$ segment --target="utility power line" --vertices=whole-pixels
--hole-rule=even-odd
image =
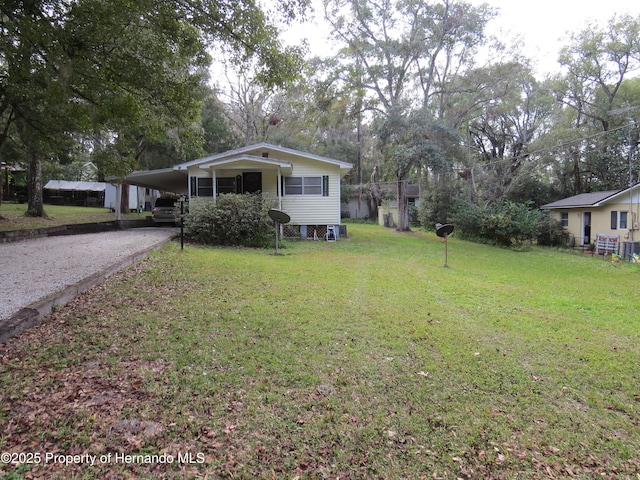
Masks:
[[[516,156],[493,160],[489,162],[483,162],[482,165],[491,165],[510,162],[528,157],[545,153],[550,153],[562,148],[565,148],[573,145],[582,143],[582,142],[613,133],[624,129],[628,129],[630,125],[626,125],[614,128],[609,130],[586,136],[584,136],[578,139],[566,142],[549,147],[539,149],[534,151],[521,154]]]

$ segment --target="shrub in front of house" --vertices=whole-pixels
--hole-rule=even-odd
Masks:
[[[193,242],[209,245],[240,246],[251,247],[270,247],[273,241],[274,231],[273,223],[268,216],[268,202],[265,202],[261,194],[225,194],[219,196],[214,203],[213,199],[193,198],[190,203],[189,212],[184,218],[185,236]]]
[[[553,218],[553,217],[549,211],[542,211],[539,216],[538,227],[538,232],[537,243],[541,246],[572,246],[571,237],[567,231],[563,227],[561,222]]]

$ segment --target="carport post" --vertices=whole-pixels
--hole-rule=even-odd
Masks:
[[[123,183],[119,182],[116,185],[116,221],[119,222],[121,221],[121,214],[122,192],[122,184]]]

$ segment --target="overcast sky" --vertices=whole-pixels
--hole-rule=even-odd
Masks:
[[[602,26],[615,15],[630,14],[636,17],[640,14],[640,0],[538,0],[534,2],[526,2],[510,0],[485,0],[485,2],[499,9],[499,16],[488,25],[487,33],[496,34],[500,31],[507,31],[511,37],[520,33],[525,43],[525,53],[537,63],[537,71],[542,74],[558,71],[557,57],[559,49],[568,44],[567,32],[581,31],[587,23],[594,21]],[[485,3],[480,0],[469,0],[474,5]]]
[[[498,17],[487,25],[486,33],[490,35],[498,35],[502,38],[512,38],[520,34],[525,46],[525,53],[533,60],[537,72],[541,75],[558,71],[557,57],[559,49],[568,43],[567,33],[581,30],[591,20],[603,25],[615,14],[628,13],[636,17],[640,14],[640,0],[541,0],[526,2],[514,0],[466,0],[475,5],[486,3],[499,9]],[[332,54],[328,28],[323,21],[322,0],[312,0],[316,8],[313,18],[302,26],[294,26],[287,31],[283,37],[287,43],[295,43],[301,38],[308,38],[313,55],[328,55]]]

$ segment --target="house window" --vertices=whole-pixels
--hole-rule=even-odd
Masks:
[[[233,194],[237,193],[237,186],[236,177],[217,177],[217,195],[226,194]]]
[[[198,187],[197,196],[202,197],[213,197],[213,178],[198,178]]]
[[[284,177],[284,195],[323,195],[323,187],[325,183],[322,176],[309,176],[305,177]]]
[[[191,196],[198,197],[213,197],[213,185],[212,178],[205,178],[191,177]]]
[[[567,212],[563,212],[562,211],[560,220],[563,227],[567,228],[569,225],[569,213]]]
[[[625,211],[621,212],[615,211],[611,211],[611,230],[622,229],[628,229],[628,212]]]
[[[627,229],[627,213],[626,211],[624,212],[620,212],[619,215],[619,228],[622,229]]]

